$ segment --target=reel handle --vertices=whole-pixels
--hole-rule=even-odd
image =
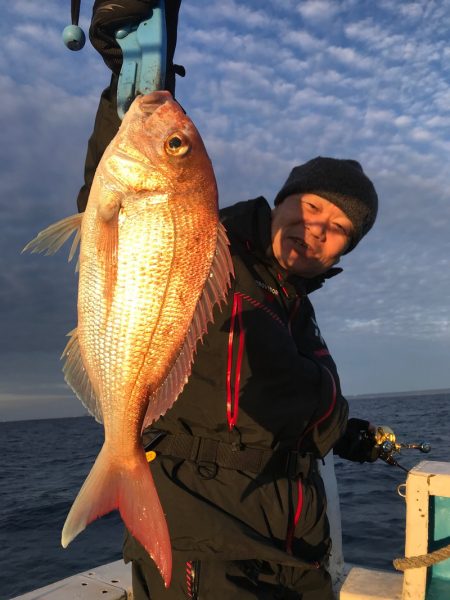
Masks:
[[[408,449],[417,449],[421,452],[424,453],[429,453],[431,450],[431,445],[427,442],[423,442],[419,443],[402,443],[400,444],[401,448]]]
[[[413,449],[418,450],[423,453],[429,453],[431,450],[431,444],[425,441],[418,443],[401,443],[397,442],[395,434],[391,428],[386,426],[378,426],[374,435],[375,446],[378,446],[380,451],[379,456],[380,459],[389,464],[400,468],[407,472],[409,471],[399,464],[394,456],[395,453],[400,453],[401,449]]]

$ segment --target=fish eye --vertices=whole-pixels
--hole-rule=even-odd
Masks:
[[[183,134],[179,132],[175,132],[168,137],[165,142],[164,146],[166,153],[175,156],[184,156],[189,151],[191,146],[189,142]]]

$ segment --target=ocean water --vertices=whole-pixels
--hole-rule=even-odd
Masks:
[[[61,530],[68,511],[102,444],[103,430],[91,417],[0,423],[0,600],[6,600],[25,592],[121,557],[123,526],[116,512],[93,523],[64,550],[60,544]],[[337,459],[336,468],[341,501],[344,553],[346,561],[373,567],[393,570],[392,559],[403,555],[405,510],[404,499],[397,494],[397,487],[406,481],[406,473],[381,461],[371,464],[353,463]],[[427,456],[412,450],[404,451],[398,461],[408,469],[421,460],[450,461],[449,429],[450,415],[450,393],[430,393],[418,395],[399,395],[356,398],[350,401],[351,416],[365,418],[376,424],[387,424],[393,428],[399,441],[412,442],[429,441],[433,450]]]

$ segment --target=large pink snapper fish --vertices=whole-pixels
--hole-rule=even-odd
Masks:
[[[71,260],[80,237],[78,312],[78,327],[72,331],[65,352],[64,378],[91,413],[104,424],[105,438],[103,446],[67,517],[62,533],[62,544],[65,548],[90,522],[117,508],[129,531],[140,541],[157,565],[167,587],[171,577],[171,549],[168,529],[141,442],[141,431],[171,407],[188,379],[197,342],[206,331],[214,305],[225,299],[232,271],[226,235],[218,219],[217,190],[213,169],[200,136],[193,124],[168,92],[156,92],[137,98],[129,109],[117,134],[105,152],[97,169],[85,213],[69,217],[47,228],[26,246],[25,251],[55,253],[74,231],[78,231],[70,253]]]

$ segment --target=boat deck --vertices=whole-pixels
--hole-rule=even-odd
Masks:
[[[131,570],[130,565],[126,565],[120,560],[67,578],[17,597],[11,600],[132,600]],[[358,567],[351,567],[340,593],[339,600],[400,600],[402,592],[402,575],[384,571],[380,571]]]
[[[16,597],[11,600],[99,600],[132,600],[131,565],[126,565],[121,559],[114,562],[86,571]]]

